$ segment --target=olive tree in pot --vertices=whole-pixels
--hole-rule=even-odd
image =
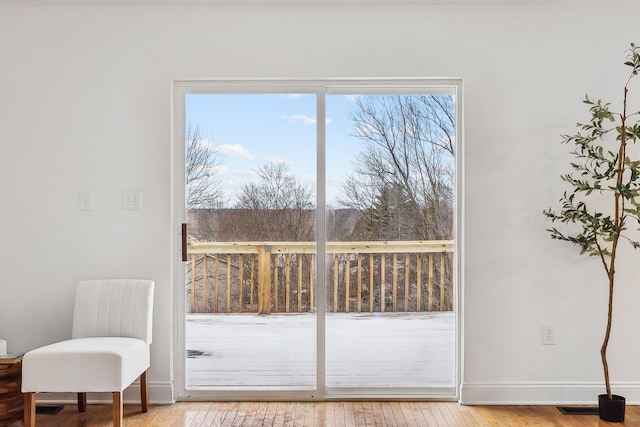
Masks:
[[[570,242],[580,247],[582,253],[598,258],[608,279],[608,309],[606,329],[600,353],[603,367],[606,393],[599,396],[599,410],[600,418],[607,421],[624,421],[625,398],[612,394],[607,359],[607,352],[612,326],[616,265],[619,258],[619,243],[627,242],[634,248],[640,248],[640,243],[624,233],[631,226],[636,229],[640,223],[640,151],[634,145],[640,138],[640,112],[630,112],[630,85],[640,71],[640,48],[632,43],[626,57],[625,65],[632,69],[624,86],[621,111],[613,111],[608,103],[586,97],[584,103],[589,106],[590,116],[588,123],[577,123],[577,132],[572,135],[563,135],[563,143],[573,144],[572,153],[575,159],[571,164],[571,172],[561,176],[562,180],[572,188],[560,198],[561,207],[557,210],[548,209],[543,212],[550,221],[562,223],[567,231],[561,231],[555,227],[547,229],[553,239]]]

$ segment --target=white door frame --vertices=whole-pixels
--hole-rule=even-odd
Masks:
[[[188,80],[174,81],[172,90],[171,187],[171,222],[172,228],[171,281],[173,289],[173,322],[174,326],[172,364],[175,400],[294,400],[298,401],[348,399],[422,399],[459,400],[462,374],[461,362],[462,358],[463,272],[463,221],[464,217],[463,202],[464,190],[463,107],[462,80],[458,78],[394,78],[390,79],[290,79],[250,80],[238,79]],[[455,376],[454,389],[446,395],[426,389],[395,388],[391,391],[368,388],[346,389],[327,389],[325,382],[325,332],[326,294],[325,283],[326,272],[324,268],[316,269],[317,285],[316,340],[316,389],[300,389],[263,391],[259,390],[186,390],[185,377],[185,332],[186,322],[184,282],[184,263],[180,261],[182,257],[181,234],[181,224],[185,222],[185,189],[184,176],[185,154],[185,94],[190,93],[308,93],[317,95],[317,201],[317,230],[325,230],[326,218],[325,202],[325,98],[326,94],[415,93],[418,88],[426,88],[435,93],[441,88],[449,92],[454,89],[456,96],[456,212],[454,219],[456,250],[454,258],[454,308],[456,323]],[[325,252],[325,233],[316,233],[318,255]]]

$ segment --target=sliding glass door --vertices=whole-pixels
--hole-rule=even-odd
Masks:
[[[316,317],[311,283],[315,269],[315,258],[312,253],[315,240],[316,162],[316,96],[312,94],[277,93],[192,93],[185,95],[185,214],[188,225],[188,257],[185,274],[186,316],[185,340],[186,348],[186,388],[193,390],[259,390],[316,389]]]
[[[187,225],[176,274],[178,311],[177,356],[178,395],[183,398],[254,398],[278,396],[289,399],[374,396],[456,397],[457,369],[456,215],[459,84],[454,81],[416,81],[176,82],[176,166],[175,217]]]
[[[327,219],[326,242],[327,294],[326,327],[326,386],[334,392],[358,394],[365,390],[388,394],[405,393],[443,395],[455,393],[456,361],[456,332],[453,266],[454,260],[455,175],[456,131],[455,93],[452,89],[416,88],[400,90],[389,87],[368,91],[364,88],[354,88],[347,92],[327,95],[326,112],[336,126],[327,126],[326,143]]]

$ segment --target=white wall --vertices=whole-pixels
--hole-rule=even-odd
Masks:
[[[174,80],[197,78],[452,76],[464,79],[466,188],[465,213],[464,401],[468,402],[591,401],[602,388],[598,351],[604,326],[605,278],[596,261],[577,257],[575,249],[549,240],[540,210],[554,204],[563,190],[558,177],[569,159],[559,135],[572,130],[575,122],[586,117],[580,102],[586,92],[617,101],[626,71],[622,63],[625,48],[637,37],[638,3],[617,1],[606,7],[565,0],[534,5],[292,6],[0,6],[0,337],[9,340],[10,350],[25,350],[69,336],[73,290],[79,279],[110,276],[151,278],[157,282],[153,353],[150,380],[153,401],[171,400],[172,305],[170,195],[171,88]],[[621,268],[616,323],[611,350],[612,378],[630,401],[640,402],[640,344],[638,330],[637,254],[624,253],[631,265]],[[143,189],[143,211],[121,211],[120,192],[126,189]],[[557,346],[540,345],[540,324],[557,324]],[[78,191],[93,190],[96,208],[91,212],[78,211]]]

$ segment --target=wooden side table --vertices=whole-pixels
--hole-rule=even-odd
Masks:
[[[0,426],[6,425],[14,421],[23,420],[24,400],[21,390],[22,364],[22,358],[25,353],[10,353],[0,357]]]

